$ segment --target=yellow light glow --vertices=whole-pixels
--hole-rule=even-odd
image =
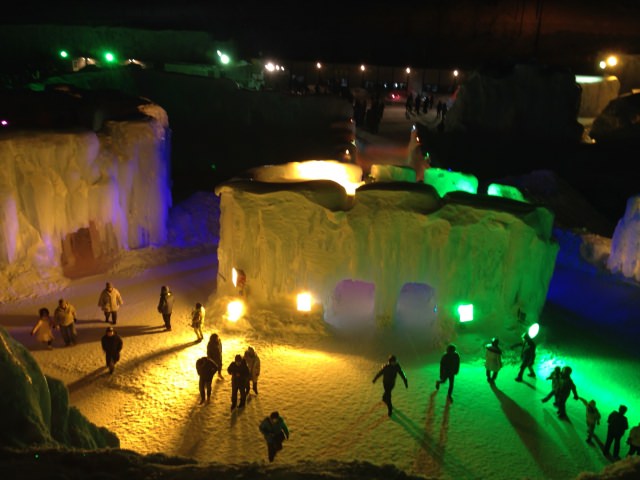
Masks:
[[[321,69],[322,68],[322,64],[319,62],[318,61],[316,65],[317,69]]]
[[[361,71],[365,71],[365,65],[361,65],[360,67]]]
[[[244,315],[245,311],[245,306],[243,300],[234,300],[229,302],[227,306],[227,317],[229,321],[233,322],[237,322]]]
[[[456,78],[459,74],[458,70],[454,70],[453,73],[453,74]]]
[[[303,311],[307,312],[311,311],[312,305],[312,299],[311,294],[307,292],[304,292],[297,295],[297,311]]]
[[[410,74],[411,72],[411,71],[410,67],[407,67],[405,71],[406,71],[407,74]]]
[[[271,72],[274,71],[275,67],[273,63],[270,62],[265,65],[266,70]]]
[[[238,272],[237,271],[235,268],[232,268],[232,282],[235,288],[236,287],[237,287]]]
[[[612,55],[606,59],[607,66],[613,67],[617,65],[618,61],[617,57]]]
[[[316,179],[326,179],[334,181],[342,185],[348,195],[354,195],[357,188],[361,186],[364,182],[360,181],[354,182],[350,173],[349,164],[343,164],[339,162],[331,161],[318,161],[315,160],[311,161],[301,162],[296,164],[296,176],[301,179],[306,179],[311,180]]]

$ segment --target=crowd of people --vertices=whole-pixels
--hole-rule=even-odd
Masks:
[[[551,382],[551,391],[540,401],[545,403],[553,399],[560,420],[568,420],[566,405],[568,398],[573,394],[574,399],[582,401],[586,410],[587,443],[592,444],[597,426],[601,424],[601,415],[593,399],[588,401],[578,395],[577,388],[571,377],[573,371],[570,366],[557,366],[545,379]],[[47,307],[39,308],[37,321],[30,334],[49,349],[53,349],[54,331],[59,330],[66,347],[76,345],[78,337],[76,329],[77,315],[75,307],[66,299],[60,298],[52,318]],[[258,396],[258,385],[261,369],[260,359],[253,346],[248,346],[243,354],[236,354],[226,370],[231,378],[231,411],[244,408],[251,392]],[[98,305],[104,313],[105,322],[109,324],[100,342],[105,358],[105,366],[112,375],[123,347],[123,340],[115,330],[120,306],[124,304],[121,293],[108,281],[98,300]],[[610,413],[607,419],[607,433],[605,442],[601,446],[603,454],[610,459],[619,459],[622,438],[628,429],[629,433],[626,442],[629,446],[628,456],[640,454],[640,424],[629,430],[626,405],[620,405],[618,409]],[[195,367],[199,380],[200,405],[210,402],[213,378],[217,375],[219,381],[224,380],[222,373],[223,363],[222,341],[218,333],[212,333],[206,347],[206,354],[197,359]],[[259,431],[263,434],[267,447],[269,461],[273,462],[285,439],[289,439],[289,431],[285,421],[275,410],[259,424]],[[373,384],[382,377],[383,389],[382,400],[387,407],[388,417],[393,415],[392,394],[398,375],[408,389],[408,379],[394,354],[390,355],[387,361],[373,377]],[[448,385],[447,402],[452,403],[455,378],[460,369],[460,356],[454,344],[449,344],[440,360],[439,376],[435,383],[436,392],[443,383]],[[530,378],[536,378],[534,367],[536,355],[536,343],[528,333],[524,333],[520,341],[510,347],[520,349],[520,366],[515,381],[522,382],[525,371]],[[494,388],[503,363],[503,353],[499,338],[495,337],[485,345],[485,370],[487,382]],[[157,309],[162,316],[164,329],[171,332],[171,317],[175,297],[167,285],[161,287],[159,303]],[[191,313],[191,325],[196,335],[196,345],[204,339],[203,331],[205,316],[205,307],[197,302]]]

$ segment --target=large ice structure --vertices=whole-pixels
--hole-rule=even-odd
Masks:
[[[640,194],[630,198],[627,202],[625,214],[619,221],[615,229],[611,244],[611,251],[607,263],[607,267],[614,273],[620,273],[626,277],[634,279],[640,283]]]
[[[22,344],[11,337],[4,328],[0,326],[0,383],[3,387],[0,397],[0,446],[13,448],[38,447],[68,447],[86,449],[113,447],[119,447],[119,440],[115,434],[90,422],[74,407],[70,407],[68,390],[62,381],[44,375],[36,361]]]
[[[29,118],[19,109],[29,104],[17,104],[3,111],[8,126],[0,129],[0,286],[3,297],[22,296],[44,284],[57,281],[65,274],[71,276],[95,273],[106,267],[111,259],[120,251],[167,243],[166,221],[171,203],[169,161],[169,133],[166,113],[158,106],[146,101],[129,107],[137,114],[122,119],[122,112],[107,111],[100,107],[93,91],[90,104],[67,100],[77,95],[56,92],[59,109],[44,110],[37,116],[31,110]],[[53,116],[61,110],[69,117],[59,123]],[[40,119],[40,124],[25,124],[28,118]]]
[[[536,321],[544,304],[558,249],[557,243],[551,238],[553,214],[545,208],[509,199],[452,191],[441,197],[431,185],[407,182],[379,182],[362,186],[350,197],[341,185],[326,179],[290,181],[299,164],[277,165],[281,178],[269,166],[254,172],[258,179],[228,181],[217,186],[216,193],[220,198],[219,272],[222,279],[231,279],[232,269],[242,270],[247,278],[243,291],[249,304],[266,308],[294,304],[298,293],[309,291],[323,310],[326,322],[343,327],[364,326],[382,329],[401,326],[451,329],[458,319],[458,305],[473,304],[476,322],[497,327],[509,325],[516,320]],[[218,295],[233,295],[237,293],[231,281],[218,281]],[[356,181],[358,167],[349,164],[348,168]]]

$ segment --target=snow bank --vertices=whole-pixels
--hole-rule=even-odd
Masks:
[[[33,447],[72,447],[90,449],[119,446],[119,440],[114,434],[89,422],[75,407],[70,407],[68,390],[61,381],[45,376],[36,361],[24,346],[12,338],[3,327],[0,327],[0,383],[3,387],[3,392],[0,396],[0,444],[6,447],[16,448]]]
[[[607,262],[607,266],[612,273],[620,273],[626,277],[635,279],[640,282],[640,195],[636,195],[628,200],[624,216],[619,221],[615,229],[611,244],[611,253]]]

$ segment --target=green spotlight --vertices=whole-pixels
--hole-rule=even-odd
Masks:
[[[473,304],[463,304],[459,305],[457,309],[459,317],[459,321],[462,323],[465,322],[469,322],[474,319],[473,314]]]
[[[115,55],[111,52],[105,52],[104,57],[105,61],[109,62],[107,63],[112,63],[116,61],[116,59]]]
[[[60,50],[59,53],[60,57],[65,59],[68,58],[69,55],[67,51],[65,50]]]
[[[529,327],[528,332],[529,337],[533,339],[539,332],[539,328],[540,328],[538,323],[535,323]]]

